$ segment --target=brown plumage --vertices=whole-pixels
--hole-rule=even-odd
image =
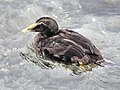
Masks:
[[[23,30],[23,32],[27,31],[28,30],[36,32],[40,32],[35,36],[34,42],[34,46],[37,52],[38,52],[42,55],[51,59],[55,59],[60,61],[69,62],[67,63],[82,62],[83,64],[96,63],[100,63],[104,61],[102,56],[101,55],[100,51],[86,38],[78,33],[71,30],[65,29],[58,29],[58,25],[54,19],[47,17],[43,17],[41,18],[35,22],[35,25],[31,26],[30,26],[26,29]]]

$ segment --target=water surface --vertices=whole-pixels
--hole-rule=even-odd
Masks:
[[[33,1],[27,0],[0,0],[0,90],[82,90],[120,90],[120,33],[120,1],[118,0],[61,0],[31,0]],[[100,50],[105,58],[114,63],[115,64],[108,63],[103,67],[97,67],[92,69],[94,70],[87,72],[83,73],[80,75],[71,75],[72,72],[68,69],[67,70],[63,67],[57,67],[53,69],[43,69],[39,67],[39,66],[25,60],[20,56],[20,52],[26,52],[26,46],[31,44],[36,33],[28,33],[24,34],[20,32],[22,29],[31,24],[42,16],[49,16],[57,20],[59,24],[60,28],[68,28],[73,30],[89,38]]]

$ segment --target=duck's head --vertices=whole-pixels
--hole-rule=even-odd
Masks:
[[[40,32],[42,36],[47,36],[47,37],[55,35],[57,32],[58,34],[58,30],[59,31],[57,22],[53,19],[49,17],[41,17],[41,18],[37,20],[37,21],[26,28],[21,31],[21,32],[25,32],[29,31],[34,32]]]

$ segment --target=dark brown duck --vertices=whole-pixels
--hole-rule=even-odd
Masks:
[[[54,19],[47,17],[42,17],[33,24],[28,27],[27,28],[22,30],[22,32],[31,31],[35,32],[39,32],[35,37],[34,42],[34,46],[37,52],[38,52],[43,56],[50,58],[51,60],[54,59],[61,61],[63,61],[67,63],[73,63],[75,62],[85,64],[94,63],[99,64],[103,62],[104,61],[102,56],[101,55],[100,51],[85,37],[76,32],[72,31],[73,30],[64,29],[60,29],[59,30],[58,25]]]

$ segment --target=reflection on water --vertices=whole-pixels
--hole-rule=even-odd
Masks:
[[[65,68],[66,69],[67,69],[71,70],[74,74],[79,75],[83,72],[90,71],[92,71],[92,67],[93,68],[97,66],[96,64],[92,64],[84,65],[84,67],[82,67],[78,66],[78,63],[67,64],[67,63],[61,61],[51,60],[47,58],[42,56],[37,52],[36,51],[33,46],[32,44],[28,46],[27,45],[27,49],[25,53],[21,52],[20,55],[22,58],[35,64],[36,66],[37,64],[40,68],[45,69],[53,69],[58,66],[61,67],[61,66]]]

